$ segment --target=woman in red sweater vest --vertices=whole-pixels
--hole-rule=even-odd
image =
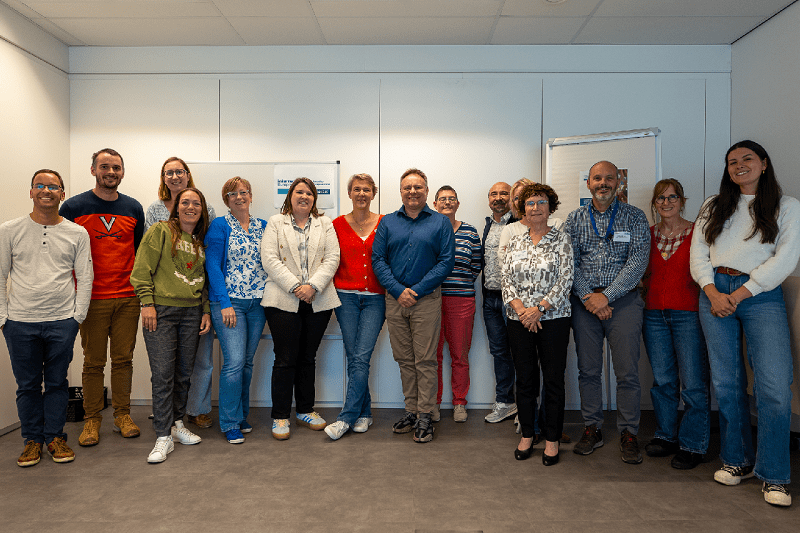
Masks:
[[[682,185],[673,178],[660,180],[655,186],[650,206],[657,224],[651,227],[651,248],[648,268],[643,279],[646,291],[643,329],[644,341],[653,372],[654,382],[650,391],[657,424],[655,437],[644,449],[650,457],[662,457],[675,454],[670,465],[677,469],[692,469],[703,461],[708,447],[710,434],[709,373],[705,340],[701,329],[698,312],[698,300],[699,288],[691,276],[689,264],[691,240],[694,224],[681,216],[685,206],[686,199]],[[682,398],[684,405],[684,415],[679,424],[678,405]]]
[[[331,440],[337,440],[351,429],[357,433],[366,432],[372,423],[371,400],[368,383],[371,357],[385,318],[385,291],[378,281],[372,269],[372,248],[376,229],[383,215],[370,211],[371,202],[377,193],[377,187],[370,174],[355,174],[348,180],[348,195],[352,201],[353,209],[350,213],[337,217],[333,223],[340,245],[340,263],[333,280],[341,305],[334,310],[341,329],[346,354],[348,383],[345,402],[343,408],[336,421],[324,428]]]

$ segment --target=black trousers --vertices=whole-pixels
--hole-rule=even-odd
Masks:
[[[507,325],[509,342],[516,373],[516,401],[523,438],[534,437],[534,422],[539,388],[539,370],[540,364],[545,388],[544,400],[545,422],[544,433],[547,441],[557,441],[561,438],[564,420],[565,390],[564,378],[569,340],[570,318],[566,317],[541,321],[542,327],[537,333],[530,332],[517,320],[509,319]]]
[[[286,419],[290,418],[293,393],[295,398],[297,413],[308,413],[314,411],[315,389],[315,362],[316,354],[333,311],[329,310],[314,313],[311,304],[300,301],[298,312],[288,312],[272,307],[265,308],[267,322],[273,338],[275,357],[271,381],[272,411],[272,419]]]

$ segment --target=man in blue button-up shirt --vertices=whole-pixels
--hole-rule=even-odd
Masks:
[[[610,162],[602,161],[591,167],[587,184],[593,200],[569,214],[564,229],[572,239],[575,263],[575,274],[571,299],[573,332],[578,360],[581,409],[585,424],[584,435],[572,450],[577,454],[588,455],[603,444],[601,429],[603,420],[602,401],[603,339],[608,338],[616,377],[617,407],[617,427],[621,434],[620,446],[624,462],[634,464],[643,462],[636,435],[639,427],[641,390],[638,371],[644,303],[636,289],[648,263],[650,243],[649,227],[645,214],[638,208],[618,200],[616,193],[619,183],[618,168]]]
[[[429,208],[426,203],[428,194],[427,178],[421,170],[411,168],[402,175],[400,185],[403,206],[397,211],[383,217],[376,231],[372,259],[373,269],[379,281],[386,289],[386,317],[393,355],[400,368],[406,413],[393,427],[394,433],[406,433],[414,430],[414,441],[427,442],[433,439],[432,413],[435,406],[438,382],[436,353],[439,337],[441,317],[441,284],[453,269],[455,257],[455,239],[449,219]]]

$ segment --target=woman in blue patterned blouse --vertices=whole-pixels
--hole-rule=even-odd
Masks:
[[[220,372],[219,415],[220,428],[230,444],[244,443],[243,433],[251,432],[252,427],[247,421],[249,410],[249,393],[255,353],[267,319],[261,304],[267,275],[262,266],[260,255],[261,241],[267,222],[250,215],[252,192],[250,183],[243,178],[235,177],[228,180],[222,188],[222,199],[230,210],[228,214],[213,221],[206,236],[206,264],[208,273],[212,320],[220,342],[223,364]]]
[[[520,461],[529,458],[533,452],[534,428],[534,415],[539,388],[539,366],[544,379],[545,435],[546,444],[542,460],[545,466],[555,465],[559,459],[559,440],[563,431],[565,392],[564,376],[569,338],[571,309],[569,297],[573,282],[574,264],[571,241],[568,235],[548,224],[548,218],[559,206],[558,196],[552,188],[544,184],[532,183],[520,192],[517,208],[524,218],[528,231],[512,238],[509,242],[503,262],[501,280],[503,300],[507,305],[507,327],[510,346],[516,372],[517,404],[522,437],[515,451],[515,458]]]

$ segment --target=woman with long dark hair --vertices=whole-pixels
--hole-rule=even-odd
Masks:
[[[156,223],[145,235],[138,249],[131,277],[131,283],[142,305],[141,313],[143,334],[150,362],[154,421],[153,425],[157,438],[155,446],[148,458],[149,463],[162,463],[174,448],[173,439],[185,444],[198,444],[201,439],[186,428],[183,422],[194,361],[200,335],[206,334],[211,327],[210,308],[204,289],[206,285],[204,239],[208,226],[208,214],[205,198],[198,189],[187,188],[177,193],[169,221]]]
[[[785,278],[793,272],[800,256],[800,201],[783,195],[776,178],[772,162],[762,146],[746,139],[728,149],[719,194],[707,200],[701,211],[693,237],[690,262],[692,275],[702,289],[699,299],[700,319],[707,343],[712,381],[720,410],[721,456],[724,465],[713,476],[720,484],[735,485],[754,475],[762,480],[765,500],[772,505],[789,506],[792,499],[785,487],[790,483],[789,443],[790,437],[792,362],[788,322],[781,285]],[[747,357],[753,372],[753,387],[758,413],[758,439],[756,456],[752,441],[746,372],[742,354],[742,330],[747,342]]]

